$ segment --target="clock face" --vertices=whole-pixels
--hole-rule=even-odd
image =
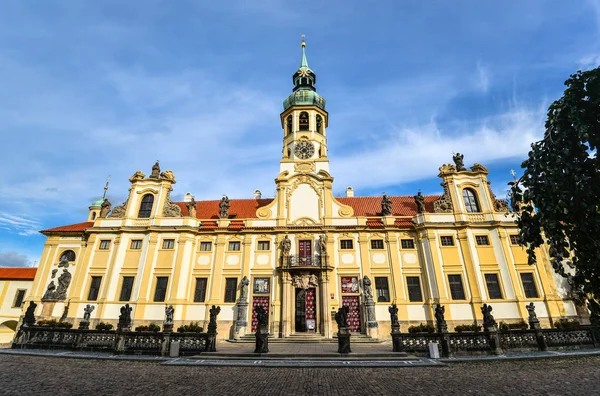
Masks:
[[[314,146],[311,142],[303,141],[296,143],[294,151],[296,156],[301,159],[307,159],[311,158],[314,154],[315,151]]]

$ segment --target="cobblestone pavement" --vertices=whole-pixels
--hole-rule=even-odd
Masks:
[[[274,368],[165,366],[156,362],[99,360],[10,355],[0,355],[0,395],[129,395],[136,394],[167,395],[346,395],[512,395],[597,395],[600,391],[600,356],[586,356],[574,358],[455,363],[437,367],[399,368]]]

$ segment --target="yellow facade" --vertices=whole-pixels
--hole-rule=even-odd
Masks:
[[[433,321],[433,306],[438,303],[446,306],[446,318],[450,327],[482,319],[480,308],[483,303],[492,304],[496,320],[511,322],[527,318],[526,304],[534,301],[541,323],[578,315],[563,283],[552,271],[545,248],[538,250],[538,266],[528,266],[525,251],[513,240],[518,231],[506,208],[490,191],[486,167],[476,164],[468,169],[442,164],[439,175],[444,185],[444,195],[424,197],[424,213],[419,213],[414,197],[390,197],[390,213],[383,212],[382,197],[355,197],[349,188],[346,197],[334,197],[327,153],[327,114],[324,100],[314,92],[314,73],[305,65],[294,76],[296,86],[281,115],[283,146],[275,198],[231,200],[228,212],[223,215],[218,201],[170,202],[170,193],[176,181],[172,172],[154,168],[149,178],[140,171],[132,175],[128,201],[110,212],[96,203],[90,207],[88,222],[43,231],[48,237],[29,299],[40,302],[37,314],[42,317],[61,317],[66,300],[70,303],[68,319],[77,323],[87,303],[95,306],[91,326],[101,321],[116,324],[121,306],[128,302],[133,308],[134,325],[163,322],[165,304],[175,307],[175,326],[195,321],[207,324],[209,306],[220,305],[219,338],[236,338],[252,331],[252,306],[258,304],[268,306],[271,334],[279,338],[306,332],[331,338],[337,329],[331,314],[344,303],[355,310],[353,330],[378,338],[390,337],[389,305],[395,302],[403,331],[409,325]],[[64,265],[72,276],[65,299],[43,299],[66,250],[74,251],[74,258]],[[367,325],[364,276],[372,282],[377,327]],[[249,281],[247,297],[241,281],[245,276]]]
[[[13,339],[20,317],[22,309],[31,289],[36,270],[35,268],[0,268],[0,345],[9,344]]]

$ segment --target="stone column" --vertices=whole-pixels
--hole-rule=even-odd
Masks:
[[[290,335],[290,317],[292,312],[291,309],[291,304],[290,300],[291,296],[291,281],[290,274],[286,272],[282,272],[282,291],[281,289],[282,296],[282,314],[280,328],[280,337],[284,338]]]

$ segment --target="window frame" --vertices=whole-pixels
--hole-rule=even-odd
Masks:
[[[22,308],[24,305],[26,297],[27,289],[17,289],[15,294],[11,308]],[[20,294],[22,294],[22,297],[20,298],[20,302],[18,305],[17,303],[19,299]]]
[[[228,246],[228,251],[241,251],[241,242],[239,241],[229,241]],[[237,246],[237,248],[236,249],[232,249],[232,246]]]
[[[389,276],[374,276],[374,277],[376,300],[377,303],[387,303],[391,302],[391,299],[389,283]],[[384,279],[385,285],[380,284],[378,285],[378,281],[382,283]],[[380,297],[387,298],[386,300],[381,300]],[[377,287],[379,286],[384,286],[386,288]],[[380,289],[383,292],[380,295]]]
[[[131,297],[133,290],[135,282],[135,276],[134,276],[127,275],[122,277],[121,284],[121,289],[119,295],[119,302],[126,302],[131,301]],[[128,294],[126,300],[124,294],[124,293],[127,289],[125,288],[126,282],[125,284],[127,278],[127,280],[131,279],[131,285],[130,285]]]
[[[206,295],[208,284],[208,278],[206,277],[197,277],[195,278],[196,282],[195,284],[194,291],[193,302],[197,303],[201,303],[206,301]],[[202,295],[200,297],[199,295],[200,290]],[[200,288],[198,287],[203,284]]]
[[[225,277],[224,303],[235,303],[236,301],[237,293],[238,279],[237,277],[233,278],[234,277],[227,277],[226,279]]]
[[[475,235],[475,239],[477,247],[478,246],[490,246],[490,242],[489,237],[488,235]],[[484,242],[485,243],[480,243],[480,242]]]
[[[462,193],[463,202],[465,209],[467,213],[481,213],[481,207],[478,199],[477,192],[470,188],[463,188]]]
[[[257,243],[257,251],[270,251],[271,249],[271,241],[269,240],[258,240]],[[264,248],[264,244],[266,244],[266,248]]]
[[[450,289],[451,299],[454,300],[459,301],[463,301],[467,299],[467,295],[465,291],[463,279],[462,278],[462,274],[447,274],[448,288]],[[460,293],[462,293],[462,298],[459,297],[461,296],[455,296],[454,290],[452,286],[452,285],[456,283],[453,283],[450,278],[451,276],[454,277],[458,277],[454,279],[458,279],[461,288]],[[457,292],[460,290],[456,290]]]
[[[154,291],[153,302],[164,302],[166,301],[169,282],[169,277],[167,276],[156,276],[155,279],[155,284]],[[164,283],[164,287],[158,283],[165,279],[167,280]],[[162,299],[159,298],[161,298],[159,292],[159,290],[163,291],[164,289],[164,294],[162,295]],[[159,286],[161,286],[160,290]]]
[[[130,243],[130,250],[141,250],[143,243],[143,239],[132,239]]]
[[[500,274],[494,272],[492,273],[484,273],[484,279],[486,286],[487,293],[490,300],[503,300],[504,298],[504,294],[502,286]],[[492,297],[492,293],[490,290],[490,285],[488,281],[488,276],[493,277],[495,277],[495,281],[497,286],[497,290],[499,297]]]
[[[110,250],[111,240],[109,239],[104,239],[99,241],[100,242],[99,245],[98,250]]]
[[[385,249],[384,240],[382,239],[372,239],[370,240],[371,250],[383,250]],[[377,243],[378,245],[379,241],[381,243],[381,247],[376,247],[375,244]]]
[[[410,238],[405,238],[407,239],[402,239],[400,240],[401,244],[401,249],[412,250],[414,250],[416,245],[414,239]],[[409,245],[411,246],[405,246],[405,244]],[[408,243],[409,241],[410,243],[410,244]]]
[[[440,244],[442,247],[446,247],[455,246],[454,240],[454,236],[450,235],[441,235],[440,238]],[[445,241],[449,240],[445,238],[449,238],[450,244],[448,244],[443,241],[447,240]]]
[[[149,193],[144,195],[140,201],[140,204],[137,218],[149,218],[151,217],[154,201],[155,199],[154,194]],[[151,200],[145,202],[144,200],[148,197],[151,197]],[[148,207],[149,204],[149,209]]]
[[[92,275],[91,277],[90,286],[88,292],[87,301],[97,301],[100,293],[100,289],[102,284],[102,278],[104,277],[97,275]],[[97,281],[97,285],[95,285],[96,279]],[[92,292],[93,291],[96,293],[92,294]]]
[[[418,275],[407,275],[406,278],[406,282],[409,302],[417,303],[421,303],[424,301],[423,297],[423,293],[420,276]],[[416,282],[416,286],[418,286],[418,293],[419,299],[413,299],[414,286],[415,284],[411,285],[410,281],[409,283],[409,278],[418,280]]]
[[[353,250],[354,248],[354,243],[353,245],[354,240],[352,239],[340,239],[340,250]],[[350,246],[348,248],[348,242]],[[347,246],[344,246],[345,245]]]
[[[173,250],[175,247],[175,239],[173,238],[164,238],[162,241],[162,249],[165,250]]]
[[[521,280],[521,284],[523,288],[523,292],[525,297],[528,298],[538,299],[540,298],[540,294],[539,289],[537,285],[536,278],[534,272],[521,272],[519,273]],[[530,275],[531,277],[531,284],[535,292],[535,296],[528,296],[527,293],[528,289],[525,285],[524,278],[523,280],[523,275]]]
[[[68,262],[72,262],[76,261],[76,256],[75,252],[71,249],[66,249],[68,250],[64,250],[59,257],[60,257],[59,261],[62,261],[63,257],[69,253],[72,253],[72,258],[71,260],[68,256],[67,259]]]
[[[212,251],[212,241],[202,241],[200,242],[199,251],[202,252],[208,252]],[[203,249],[203,246],[208,246],[208,249]]]
[[[519,246],[519,235],[517,234],[509,234],[509,240],[511,245],[515,246]]]

